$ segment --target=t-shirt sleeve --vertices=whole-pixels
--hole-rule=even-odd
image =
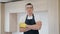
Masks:
[[[42,20],[39,19],[41,19],[39,15],[37,15],[39,14],[35,15],[35,22],[40,21]]]
[[[26,16],[24,15],[23,17],[23,15],[18,18],[19,19],[18,22],[21,23],[25,23],[25,20]]]

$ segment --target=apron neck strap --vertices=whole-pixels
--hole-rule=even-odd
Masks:
[[[34,14],[32,14],[33,18],[34,20]],[[26,20],[28,16],[27,14],[26,18]]]

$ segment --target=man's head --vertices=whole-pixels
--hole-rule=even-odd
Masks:
[[[33,5],[31,3],[27,3],[25,7],[26,7],[26,10],[28,14],[32,14],[33,12]]]

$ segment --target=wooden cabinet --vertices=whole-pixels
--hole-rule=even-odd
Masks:
[[[10,25],[9,23],[9,31],[12,32],[16,32],[17,30],[17,13],[10,13],[9,16],[10,16],[9,21]]]

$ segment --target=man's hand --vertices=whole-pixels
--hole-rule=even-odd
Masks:
[[[20,32],[25,32],[30,30],[32,29],[30,29],[26,27],[27,28],[20,28]]]

